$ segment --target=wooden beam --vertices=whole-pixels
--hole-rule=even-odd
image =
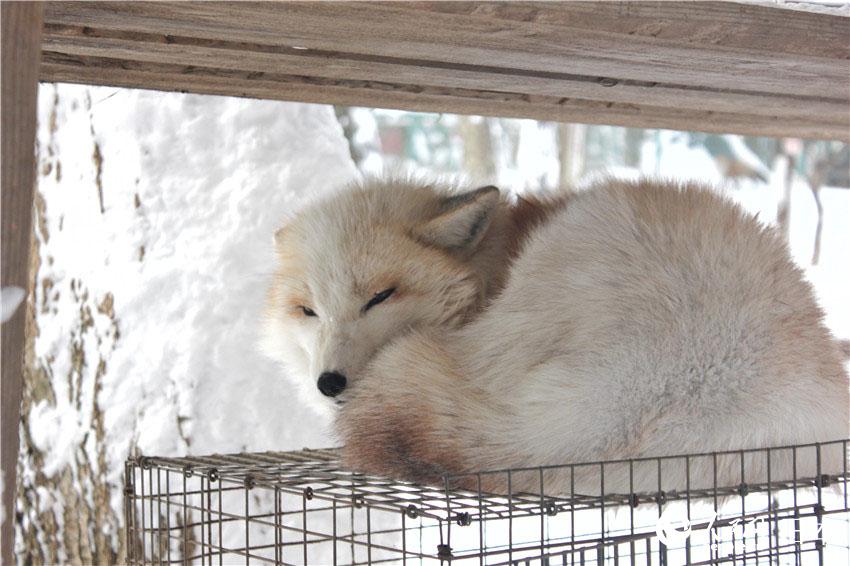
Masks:
[[[47,3],[42,79],[319,102],[652,127],[850,140],[850,44],[846,41],[849,18],[736,3],[649,2],[565,3],[415,2],[157,3]]]
[[[806,97],[741,91],[725,92],[720,97],[715,89],[683,89],[675,86],[655,85],[641,81],[624,81],[612,88],[604,81],[554,73],[515,72],[506,75],[500,67],[478,65],[470,66],[433,64],[394,57],[357,56],[347,53],[296,49],[278,46],[252,45],[229,41],[171,37],[166,44],[162,35],[118,32],[47,24],[42,48],[51,60],[72,65],[75,57],[97,66],[93,61],[100,58],[104,67],[117,60],[123,62],[125,68],[142,68],[138,63],[176,65],[184,74],[192,75],[211,70],[246,71],[255,78],[278,74],[346,81],[378,81],[399,86],[414,85],[447,89],[488,90],[507,94],[516,93],[518,77],[522,77],[523,91],[556,99],[569,98],[617,103],[665,106],[676,104],[679,109],[740,113],[744,107],[754,114],[775,118],[782,116],[808,117],[836,121],[847,115],[848,108],[845,102],[822,98],[817,106],[821,113],[816,116]]]
[[[2,24],[2,124],[2,177],[0,184],[2,195],[2,242],[2,261],[0,265],[0,282],[3,288],[10,286],[29,289],[29,258],[35,175],[35,141],[37,96],[43,5],[35,2],[4,2],[0,5]],[[3,475],[2,503],[5,513],[2,525],[2,564],[14,564],[14,527],[17,459],[19,447],[19,428],[22,386],[22,368],[24,345],[25,308],[19,307],[10,320],[0,326],[2,365],[0,372],[0,398],[3,406],[0,427],[0,463]]]
[[[159,64],[140,65],[112,60],[65,57],[58,63],[55,54],[46,52],[42,64],[42,76],[55,81],[86,84],[95,83],[121,87],[159,90],[356,106],[371,102],[373,106],[427,112],[446,112],[535,119],[552,121],[609,124],[636,127],[653,126],[692,131],[725,132],[782,137],[792,131],[798,137],[843,139],[848,137],[846,128],[833,122],[810,118],[790,118],[766,120],[762,117],[702,110],[684,111],[679,109],[578,99],[571,99],[477,90],[426,87],[419,85],[401,85],[376,81],[350,81],[278,74],[257,74],[249,71],[197,68]]]

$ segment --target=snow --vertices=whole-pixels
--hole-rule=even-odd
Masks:
[[[830,0],[743,0],[744,2],[749,3],[794,10],[815,13],[827,14],[841,16],[850,16],[850,3]]]
[[[51,367],[55,404],[45,400],[34,406],[29,420],[33,442],[44,452],[47,475],[74,462],[74,453],[92,430],[94,395],[103,413],[108,481],[114,488],[113,505],[120,515],[123,461],[136,450],[144,454],[175,455],[327,446],[333,444],[320,417],[298,402],[282,370],[256,352],[260,313],[273,264],[272,234],[286,216],[304,203],[356,177],[346,143],[331,107],[66,85],[45,85],[40,89],[39,116],[40,177],[38,190],[46,202],[45,231],[38,231],[41,261],[35,305],[50,304],[49,310],[37,309],[36,358]],[[86,362],[77,386],[69,335],[82,344]],[[102,207],[98,193],[95,143],[102,157]],[[82,327],[80,304],[90,305],[92,327]],[[96,307],[113,295],[114,320]],[[101,376],[97,377],[97,360],[107,363]],[[55,111],[56,130],[51,134],[51,114]],[[46,294],[43,282],[53,282]]]
[[[519,134],[523,143],[520,143],[517,151],[515,168],[504,171],[499,178],[499,183],[508,187],[548,187],[555,186],[558,182],[558,163],[556,131],[554,127],[540,127],[535,120],[519,120],[520,125]]]
[[[24,289],[14,286],[8,286],[0,289],[0,302],[2,302],[2,309],[0,309],[0,323],[4,323],[11,319],[19,306],[23,301],[26,295]]]
[[[698,180],[704,183],[720,185],[724,182],[723,178],[709,152],[703,147],[690,147],[682,133],[666,130],[660,130],[643,144],[641,159],[641,174],[683,180]]]

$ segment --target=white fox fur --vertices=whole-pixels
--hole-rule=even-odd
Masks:
[[[763,447],[844,439],[848,434],[848,383],[838,347],[825,327],[811,288],[777,235],[716,193],[693,184],[609,181],[555,201],[510,204],[492,188],[464,194],[397,181],[368,183],[306,210],[277,234],[280,268],[269,296],[265,349],[298,373],[306,394],[321,398],[314,384],[321,371],[342,371],[349,384],[336,401],[336,424],[348,464],[362,471],[428,482],[443,476],[480,470]],[[738,456],[690,459],[686,478],[684,461],[666,461],[662,472],[665,489],[766,481],[767,452],[747,458],[743,479]],[[544,479],[546,494],[599,490],[599,467],[547,470]],[[657,466],[636,466],[631,487],[625,467],[605,467],[606,492],[657,489]],[[792,451],[775,450],[770,454],[771,480],[792,477]],[[845,467],[841,444],[821,449],[820,472],[836,473]],[[816,448],[799,451],[795,463],[798,477],[817,474]],[[512,475],[512,491],[539,491],[541,478],[538,472]],[[397,289],[387,302],[363,311],[369,297],[385,288]],[[483,489],[506,491],[505,475],[485,475]],[[476,489],[478,480],[471,475],[458,484]],[[302,305],[318,314],[304,317]]]

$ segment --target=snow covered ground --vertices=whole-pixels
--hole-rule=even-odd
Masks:
[[[23,459],[23,477],[79,469],[81,460],[97,469],[109,486],[114,513],[121,518],[123,462],[132,453],[175,455],[331,446],[334,442],[320,416],[301,404],[279,368],[255,352],[258,319],[272,266],[271,235],[284,218],[307,202],[358,176],[332,107],[314,105],[66,85],[42,85],[39,104],[39,193],[43,200],[42,220],[37,227],[40,255],[35,301],[36,322],[35,361],[48,377],[51,393],[35,396],[27,424],[32,445],[44,455],[41,471]],[[841,337],[850,338],[850,264],[846,247],[850,239],[850,190],[823,189],[826,218],[821,264],[808,267],[816,219],[809,190],[797,186],[792,197],[791,244],[794,255],[805,268],[828,314],[827,324]],[[722,181],[707,155],[663,133],[663,151],[648,147],[641,168],[648,173]],[[555,142],[552,135],[539,136],[529,124],[518,160],[538,176],[552,176],[553,150],[532,145]],[[747,184],[727,192],[766,222],[775,217],[779,188]],[[40,506],[59,508],[64,504],[55,494],[41,493]],[[115,546],[119,533],[108,533]],[[381,167],[372,159],[370,169]]]

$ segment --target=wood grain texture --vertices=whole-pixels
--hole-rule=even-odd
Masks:
[[[574,98],[618,103],[663,106],[675,105],[678,109],[707,110],[735,113],[747,108],[752,114],[775,118],[789,116],[839,121],[847,115],[848,103],[820,96],[815,107],[810,97],[739,91],[722,91],[710,88],[690,89],[675,85],[655,85],[642,81],[621,81],[613,89],[598,78],[554,73],[524,72],[515,68],[509,73],[501,67],[476,65],[453,65],[391,57],[370,57],[338,52],[293,49],[288,47],[170,36],[167,43],[161,35],[88,30],[78,27],[47,25],[43,47],[45,53],[112,59],[138,63],[163,63],[182,65],[184,69],[220,69],[252,72],[255,77],[275,73],[319,78],[358,81],[380,81],[393,84],[495,91],[505,93],[525,93],[559,98]]]
[[[649,2],[569,3],[413,2],[157,3],[61,2],[46,7],[43,79],[333,103],[491,115],[504,115],[635,126],[850,140],[850,46],[847,29],[850,18],[734,3]],[[230,92],[219,78],[233,78]]]
[[[157,64],[134,65],[125,61],[62,57],[58,63],[52,53],[45,53],[41,75],[55,81],[87,84],[94,83],[122,87],[294,101],[359,106],[370,103],[374,106],[426,112],[447,112],[570,122],[608,124],[636,127],[652,126],[694,131],[725,132],[781,137],[792,131],[800,137],[846,139],[847,129],[834,123],[805,118],[766,119],[747,115],[616,103],[600,101],[537,96],[515,93],[402,85],[372,81],[349,81],[290,75],[198,68]]]
[[[21,2],[4,2],[0,5],[2,25],[2,96],[2,178],[0,185],[2,192],[2,260],[0,264],[0,281],[3,287],[15,286],[29,289],[29,255],[35,171],[35,137],[37,98],[37,86],[43,6],[39,3]],[[19,429],[24,341],[25,308],[19,307],[13,317],[0,327],[2,364],[0,372],[0,395],[2,406],[0,434],[1,463],[4,478],[2,500],[6,512],[2,527],[2,564],[13,564],[16,470],[19,445]]]

